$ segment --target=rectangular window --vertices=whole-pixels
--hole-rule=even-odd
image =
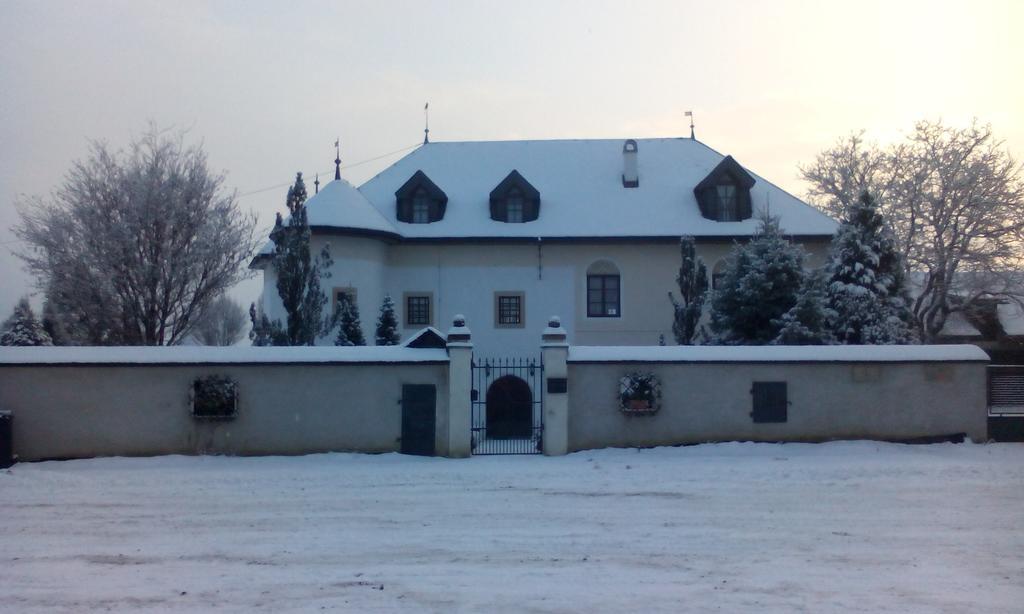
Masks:
[[[495,326],[498,328],[522,328],[524,325],[524,294],[521,292],[499,292],[495,294]]]
[[[425,193],[417,193],[413,200],[412,217],[412,223],[421,224],[429,223],[429,200]]]
[[[755,423],[778,423],[787,422],[788,414],[787,382],[754,382],[751,391],[753,398],[753,407],[750,415]]]
[[[718,185],[717,190],[719,205],[719,221],[738,221],[737,190],[735,185]]]
[[[337,311],[340,307],[343,299],[347,299],[350,304],[356,304],[357,298],[356,288],[348,287],[346,288],[334,288],[333,295],[332,313],[337,313]]]
[[[587,317],[620,317],[620,275],[604,275],[587,275]]]
[[[407,327],[422,326],[430,326],[432,322],[431,315],[431,295],[427,294],[407,294],[405,298],[405,324]]]
[[[508,197],[507,202],[507,221],[511,223],[519,223],[523,222],[524,216],[524,204],[521,196],[513,195]]]

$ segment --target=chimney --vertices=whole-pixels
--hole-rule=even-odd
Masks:
[[[624,165],[623,170],[622,180],[624,188],[636,188],[639,184],[637,165],[637,155],[638,149],[637,142],[632,139],[627,139],[624,144],[623,149],[623,161]]]

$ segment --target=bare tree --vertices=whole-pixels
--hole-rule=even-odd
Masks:
[[[255,250],[255,216],[241,214],[234,194],[223,190],[224,175],[211,173],[202,146],[184,144],[184,135],[159,130],[152,125],[124,151],[113,151],[103,142],[93,142],[87,160],[76,161],[53,196],[19,201],[20,222],[13,230],[29,247],[19,255],[51,302],[74,344],[143,345],[176,344],[189,334],[198,316],[209,304],[248,273],[244,266]]]
[[[1019,270],[1024,251],[1024,186],[1022,170],[988,126],[975,124],[960,130],[939,122],[921,121],[906,141],[887,148],[864,144],[862,134],[854,134],[819,155],[813,164],[800,169],[803,177],[810,185],[809,200],[832,214],[845,211],[864,190],[878,197],[881,211],[895,234],[915,294],[911,305],[919,337],[925,342],[936,339],[951,312],[973,309],[981,299],[1022,300],[1024,293]]]
[[[208,307],[199,318],[193,330],[193,337],[203,345],[222,346],[234,345],[245,336],[245,330],[248,317],[243,307],[226,296],[221,296]]]

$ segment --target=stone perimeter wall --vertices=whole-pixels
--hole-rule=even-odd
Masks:
[[[448,363],[382,364],[339,364],[243,365],[3,365],[0,369],[0,409],[12,410],[14,452],[21,461],[57,458],[183,454],[289,455],[334,451],[386,452],[401,450],[402,384],[434,384],[437,392],[436,453],[448,454]],[[227,420],[196,419],[191,413],[190,389],[196,377],[223,374],[239,382],[237,417]]]
[[[903,440],[964,433],[976,442],[987,440],[986,362],[843,362],[772,363],[740,362],[718,363],[580,363],[568,362],[568,447],[570,451],[595,448],[667,445],[732,440],[773,441],[823,441],[835,439]],[[653,373],[661,382],[661,409],[652,415],[629,415],[621,410],[618,397],[620,376],[636,371]],[[788,402],[786,422],[756,424],[751,417],[753,382],[787,382]]]

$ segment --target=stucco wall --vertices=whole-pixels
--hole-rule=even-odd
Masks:
[[[814,441],[855,438],[890,440],[965,433],[978,442],[987,439],[985,362],[845,363],[568,363],[569,383],[569,449],[666,445],[728,440],[785,441]],[[631,371],[653,372],[661,381],[662,401],[660,412],[650,416],[626,416],[618,407],[619,378]],[[788,383],[788,420],[784,423],[754,423],[750,415],[752,408],[751,386],[754,381],[784,381]]]
[[[123,366],[111,365],[73,366],[54,365],[0,366],[0,408],[14,411],[14,450],[21,460],[102,456],[217,453],[232,454],[296,454],[333,451],[383,452],[400,450],[402,384],[434,384],[437,391],[436,454],[448,452],[448,364],[410,364],[174,365]],[[212,374],[229,376],[238,382],[239,402],[237,417],[231,420],[201,420],[192,418],[189,393],[194,378]]]
[[[666,293],[678,290],[674,281],[681,261],[677,239],[632,241],[580,241],[420,243],[391,243],[366,237],[318,236],[312,241],[316,250],[329,241],[333,258],[332,277],[322,283],[325,289],[355,286],[365,335],[372,341],[377,313],[386,292],[394,299],[399,320],[404,325],[404,292],[423,292],[433,294],[432,325],[444,330],[456,314],[466,315],[479,356],[537,356],[536,331],[542,329],[551,315],[559,315],[575,345],[657,345],[662,334],[670,344],[672,308]],[[586,312],[586,269],[601,260],[613,263],[621,275],[621,316],[616,318],[589,318]],[[523,328],[498,328],[494,321],[494,295],[496,291],[523,292],[525,300],[525,320]],[[726,257],[734,244],[728,240],[701,240],[696,250],[710,271]],[[266,268],[263,301],[272,317],[285,318],[277,296],[272,267]],[[823,265],[828,241],[805,242],[810,268]],[[406,337],[419,327],[403,328],[401,333]],[[320,340],[329,345],[333,337]]]

